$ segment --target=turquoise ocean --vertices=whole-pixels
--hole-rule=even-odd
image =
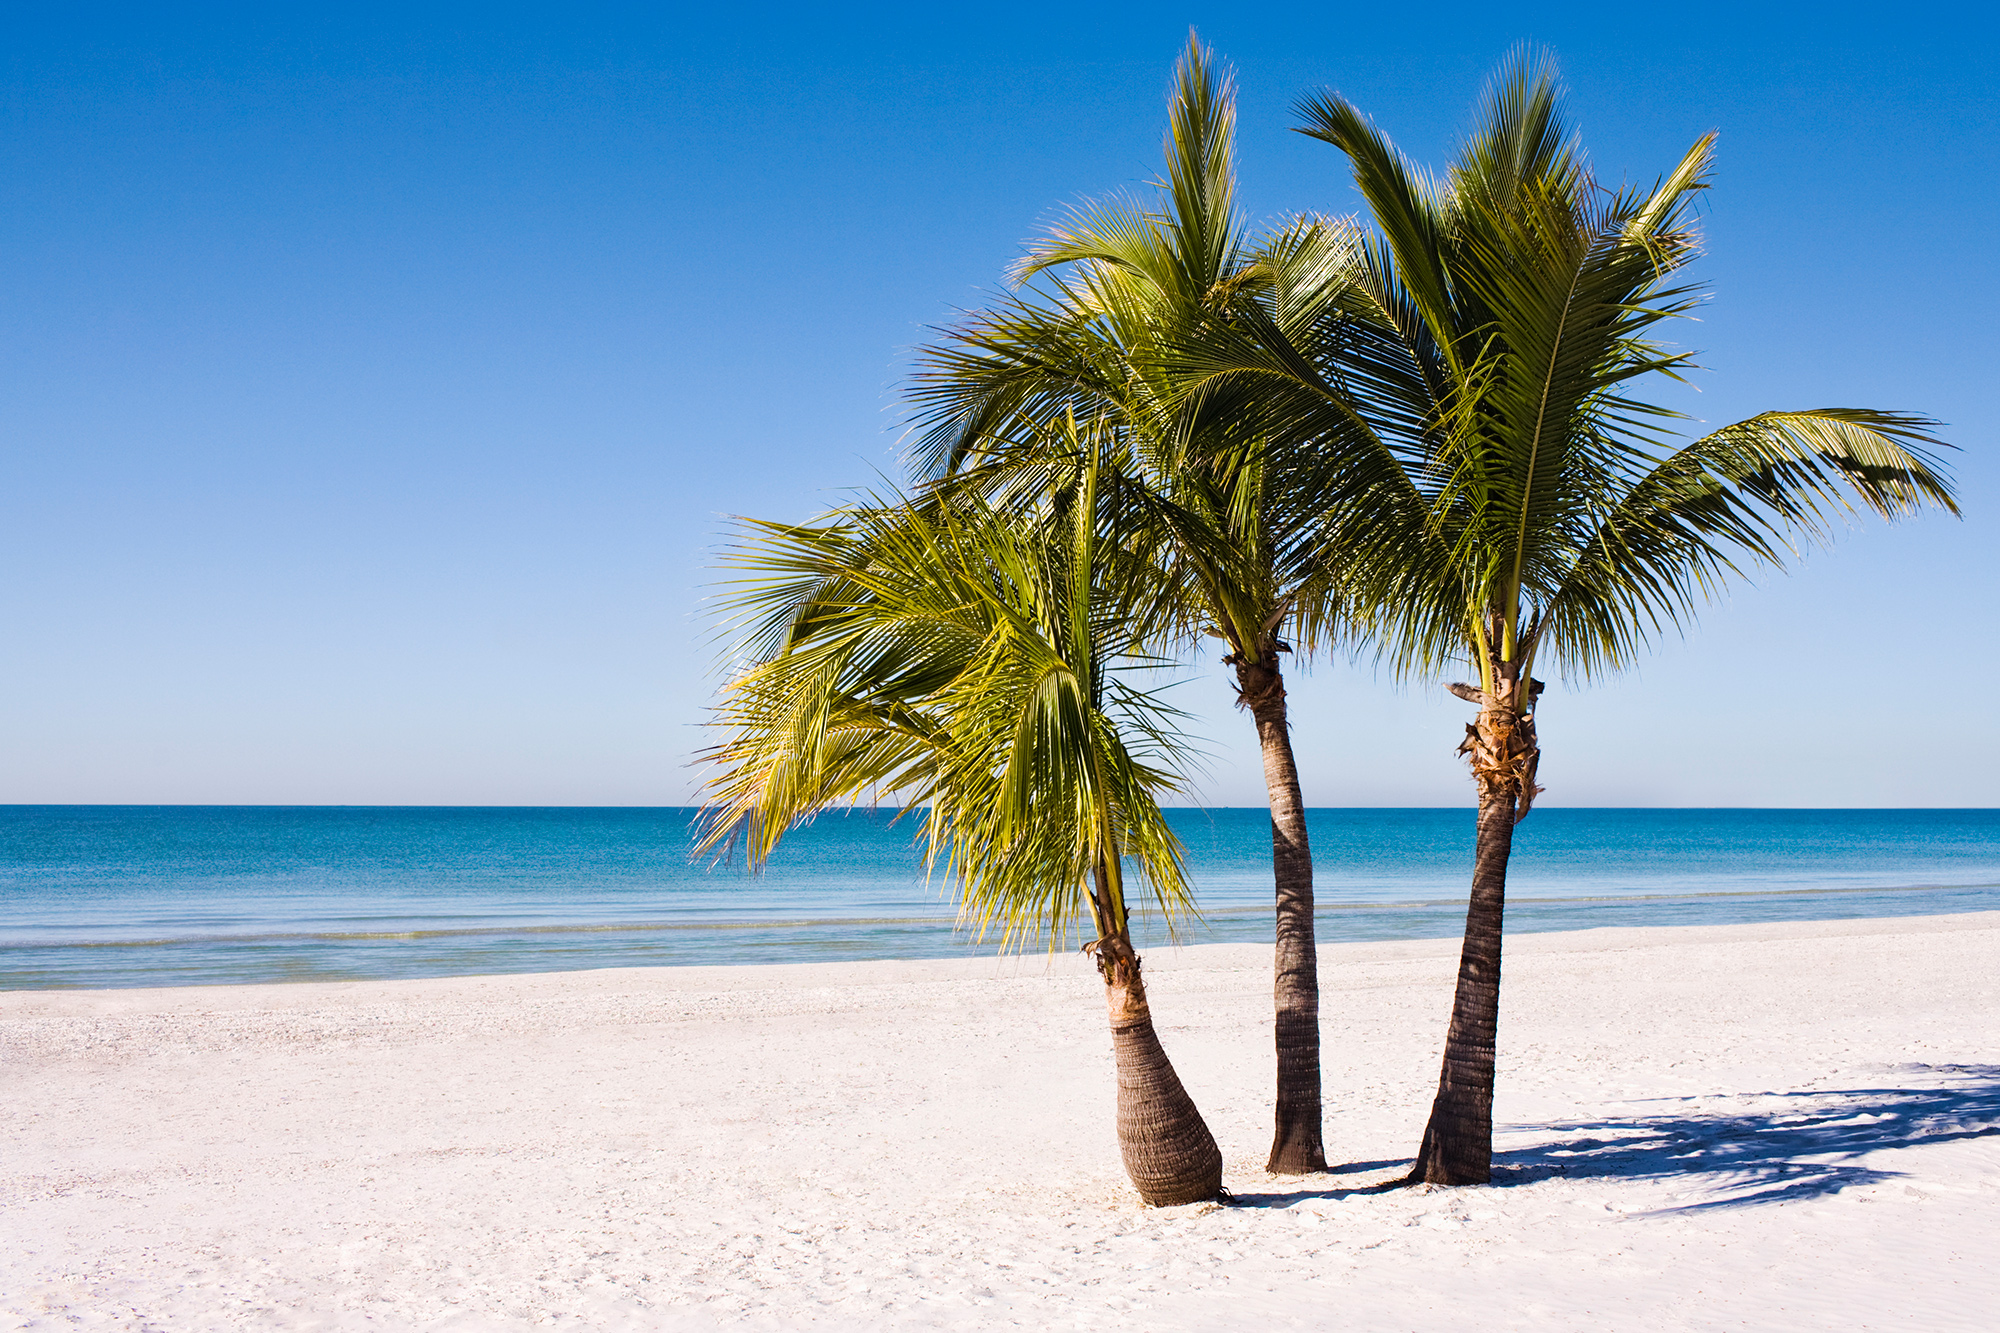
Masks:
[[[960,931],[944,885],[927,882],[911,822],[869,811],[824,816],[791,834],[761,877],[691,856],[691,809],[0,806],[0,989],[118,987],[411,977],[635,966],[968,956],[997,949]],[[1509,888],[1510,931],[1890,916],[2000,909],[2000,810],[1544,809],[1519,826]],[[1453,936],[1461,927],[1474,831],[1470,809],[1318,809],[1309,814],[1322,942]],[[1268,821],[1262,809],[1174,810],[1203,916],[1182,933],[1188,942],[1269,940],[1272,926]],[[1150,943],[1162,938],[1154,920],[1140,930]]]

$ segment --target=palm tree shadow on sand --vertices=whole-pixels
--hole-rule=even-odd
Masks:
[[[1905,1173],[1862,1163],[1866,1155],[1884,1150],[1915,1148],[2000,1134],[2000,1065],[1905,1065],[1893,1071],[1917,1086],[1806,1090],[1760,1095],[1755,1111],[1647,1115],[1512,1126],[1514,1133],[1547,1134],[1547,1141],[1495,1154],[1493,1187],[1504,1188],[1551,1178],[1679,1182],[1708,1196],[1636,1216],[1695,1213],[1798,1201],[1901,1177]],[[1234,1195],[1235,1207],[1283,1208],[1311,1198],[1336,1199],[1397,1189],[1403,1182],[1398,1176],[1356,1187]],[[1381,1171],[1406,1164],[1386,1161],[1346,1164],[1338,1174]]]

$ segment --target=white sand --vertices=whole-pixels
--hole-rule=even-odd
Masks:
[[[1170,1052],[1224,1147],[1237,1208],[1139,1209],[1116,1163],[1109,1047],[1096,980],[1074,959],[629,970],[500,978],[0,996],[0,1326],[40,1329],[987,1328],[1083,1329],[1990,1329],[2000,1324],[2000,912],[1954,917],[1513,937],[1501,1027],[1500,1172],[1495,1188],[1355,1193],[1406,1163],[1428,1105],[1456,953],[1445,941],[1333,947],[1323,953],[1330,1154],[1357,1165],[1331,1177],[1266,1177],[1271,1066],[1267,951],[1229,944],[1152,957],[1153,1001]]]

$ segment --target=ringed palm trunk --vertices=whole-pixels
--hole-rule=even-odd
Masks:
[[[1484,1184],[1491,1179],[1492,1121],[1506,875],[1514,827],[1526,814],[1538,789],[1533,781],[1539,755],[1533,720],[1517,701],[1516,682],[1496,672],[1494,698],[1453,687],[1480,699],[1481,711],[1460,750],[1469,757],[1478,786],[1478,816],[1474,874],[1456,988],[1437,1094],[1409,1182],[1447,1185]]]
[[[1143,1202],[1152,1206],[1170,1206],[1215,1199],[1222,1195],[1222,1157],[1213,1136],[1177,1076],[1155,1032],[1137,955],[1120,912],[1113,927],[1104,912],[1106,875],[1098,871],[1100,936],[1094,952],[1105,985],[1117,1075],[1117,1132],[1123,1163]]]
[[[1327,1170],[1323,1143],[1318,982],[1311,858],[1295,758],[1290,740],[1286,697],[1274,640],[1255,662],[1235,662],[1240,699],[1251,710],[1257,727],[1270,807],[1276,901],[1274,988],[1277,1089],[1274,1138],[1266,1170],[1275,1174],[1303,1174]]]

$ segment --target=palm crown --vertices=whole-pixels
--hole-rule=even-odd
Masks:
[[[716,722],[729,736],[706,756],[718,766],[705,846],[739,836],[753,865],[762,863],[790,824],[828,806],[892,793],[920,818],[925,844],[979,928],[998,925],[1011,941],[1042,933],[1058,944],[1078,916],[1093,915],[1100,934],[1125,928],[1124,861],[1129,856],[1170,921],[1190,908],[1179,848],[1160,811],[1158,797],[1177,788],[1185,753],[1170,706],[1135,676],[1154,664],[1132,637],[1133,618],[1118,609],[1125,588],[1142,585],[1099,538],[1093,471],[1086,467],[1039,515],[1002,511],[966,495],[858,505],[811,525],[753,524],[730,560],[742,577],[736,604],[751,662],[729,685]]]
[[[1309,640],[1327,625],[1320,528],[1332,456],[1317,447],[1290,448],[1241,415],[1207,410],[1183,385],[1185,352],[1274,296],[1291,236],[1252,239],[1234,203],[1232,88],[1206,51],[1192,44],[1179,71],[1157,204],[1119,198],[1075,210],[1031,247],[1013,273],[1022,289],[925,349],[912,396],[918,423],[912,457],[920,473],[973,486],[997,497],[1034,500],[1065,477],[1074,460],[1045,452],[1068,437],[1050,426],[1067,418],[1089,423],[1092,438],[1106,450],[1099,481],[1122,544],[1148,554],[1164,577],[1148,628],[1170,637],[1210,632],[1253,661],[1269,655],[1278,619],[1289,618]]]
[[[1778,562],[1793,535],[1825,536],[1829,522],[1858,504],[1892,518],[1928,502],[1953,507],[1926,418],[1864,408],[1768,412],[1669,450],[1667,432],[1683,414],[1634,396],[1635,382],[1651,374],[1679,375],[1691,358],[1658,342],[1656,326],[1695,307],[1701,291],[1681,274],[1700,249],[1691,208],[1711,169],[1712,135],[1701,140],[1653,187],[1601,188],[1563,123],[1554,78],[1523,57],[1497,79],[1476,130],[1446,177],[1433,180],[1407,162],[1353,106],[1331,95],[1305,103],[1306,132],[1344,150],[1380,234],[1359,238],[1298,363],[1313,368],[1285,387],[1294,404],[1322,394],[1362,409],[1380,451],[1401,457],[1401,475],[1374,490],[1371,518],[1405,538],[1393,560],[1366,563],[1364,601],[1403,663],[1435,664],[1466,653],[1491,689],[1493,664],[1517,664],[1523,676],[1539,653],[1579,675],[1624,666],[1653,633],[1676,623],[1745,560]]]

